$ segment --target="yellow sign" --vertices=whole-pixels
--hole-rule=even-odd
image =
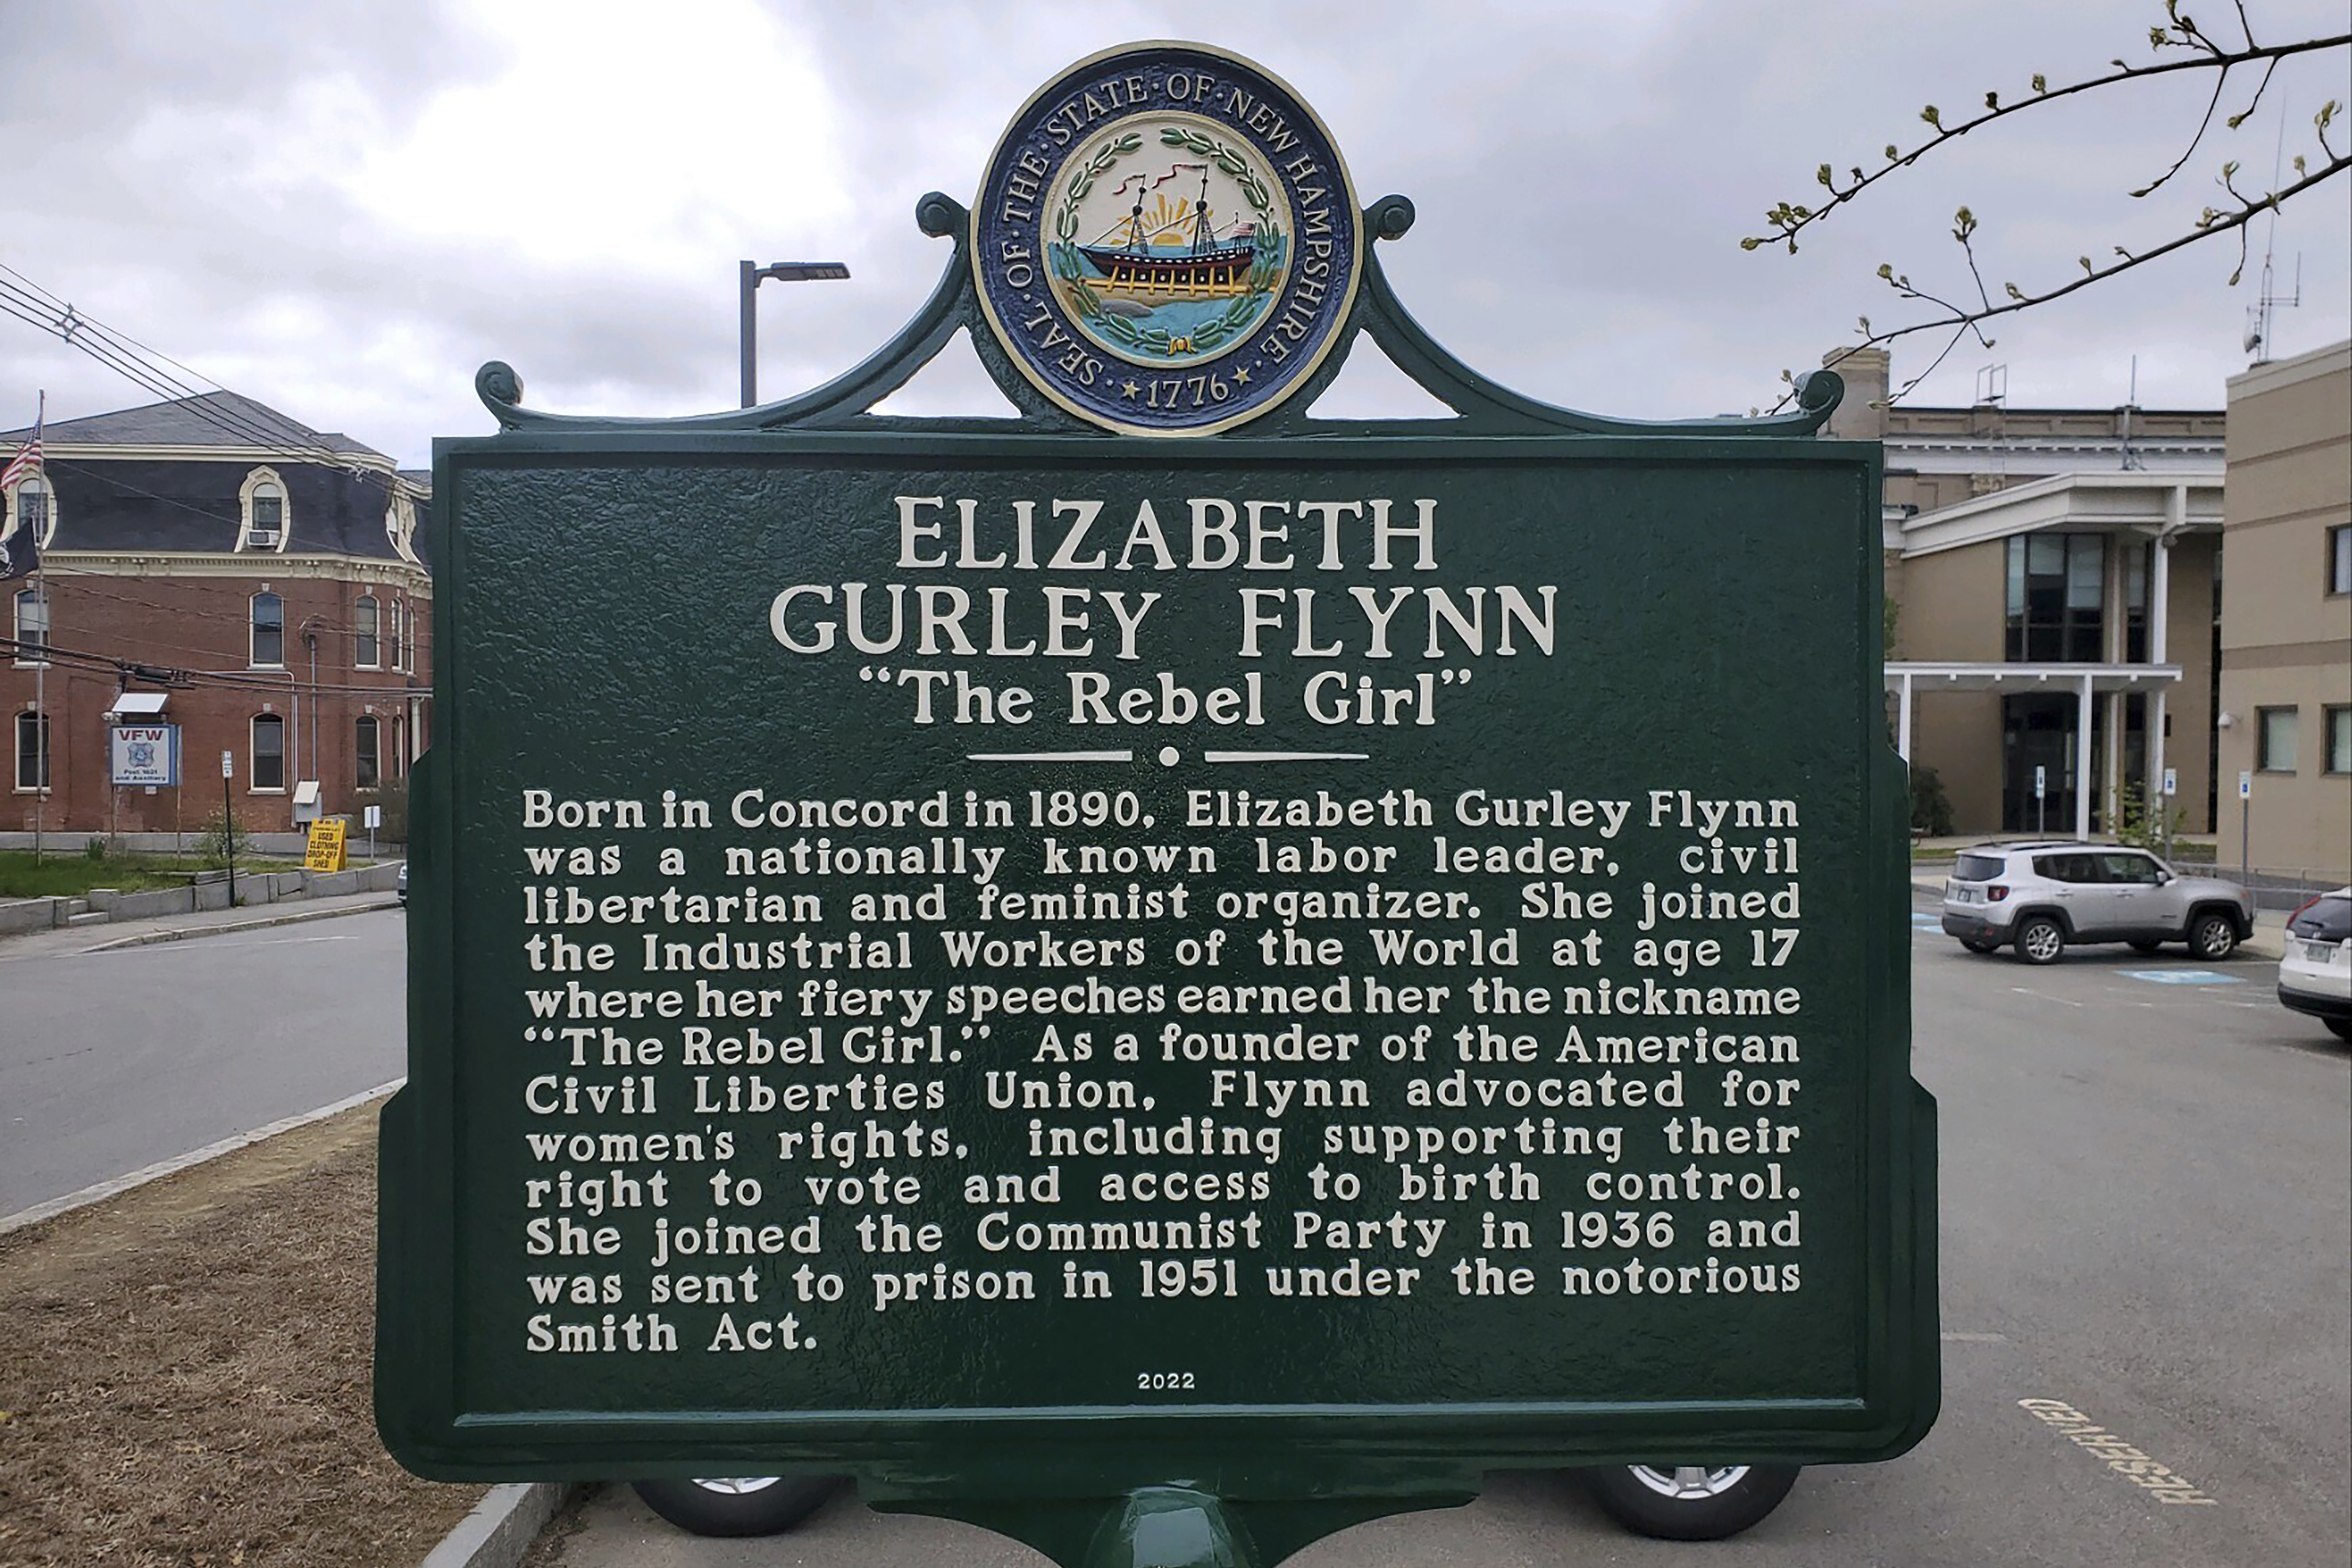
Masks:
[[[304,868],[311,871],[332,872],[344,869],[347,819],[341,817],[328,817],[316,820],[310,825]]]

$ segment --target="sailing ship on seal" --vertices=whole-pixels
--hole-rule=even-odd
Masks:
[[[1077,245],[1076,249],[1103,277],[1090,283],[1101,295],[1149,303],[1235,297],[1249,291],[1257,250],[1255,225],[1245,225],[1234,236],[1221,238],[1216,235],[1208,196],[1209,164],[1178,163],[1170,169],[1168,177],[1196,168],[1201,175],[1200,193],[1188,215],[1180,207],[1175,221],[1154,227],[1144,218],[1143,181],[1138,177],[1135,201],[1128,217],[1092,244]],[[1181,235],[1174,246],[1154,243],[1173,229]],[[1125,229],[1121,244],[1103,243]]]

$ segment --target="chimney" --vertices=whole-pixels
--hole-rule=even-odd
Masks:
[[[1889,395],[1891,354],[1882,346],[1830,352],[1822,356],[1822,364],[1837,373],[1846,384],[1843,400],[1822,432],[1832,438],[1883,440],[1887,427],[1886,411],[1883,405]]]

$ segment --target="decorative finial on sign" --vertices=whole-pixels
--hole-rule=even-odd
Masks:
[[[932,191],[921,197],[917,204],[916,219],[920,231],[930,237],[950,237],[962,232],[969,220],[969,213],[963,205],[943,193]]]
[[[1837,373],[1825,369],[1818,369],[1799,376],[1795,384],[1799,407],[1806,413],[1824,418],[1838,406],[1843,396],[1844,382]]]
[[[1407,233],[1415,220],[1416,210],[1411,199],[1402,195],[1389,195],[1372,204],[1365,212],[1366,230],[1377,239],[1396,239]]]
[[[477,395],[503,426],[511,428],[515,423],[510,417],[522,403],[523,385],[518,374],[505,362],[490,361],[478,367],[475,380]]]

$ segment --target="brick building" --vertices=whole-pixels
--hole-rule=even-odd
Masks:
[[[431,584],[421,531],[430,479],[340,434],[318,432],[236,394],[215,394],[46,426],[44,473],[1,496],[0,531],[38,529],[45,574],[6,584],[0,633],[0,713],[6,716],[11,755],[0,832],[39,827],[59,836],[199,830],[221,811],[223,752],[235,759],[228,799],[248,831],[289,831],[315,806],[331,816],[381,802],[396,826],[410,765],[429,737]],[[109,749],[112,722],[177,726],[183,756],[179,788],[111,785]],[[30,432],[0,435],[0,451],[13,452]]]

